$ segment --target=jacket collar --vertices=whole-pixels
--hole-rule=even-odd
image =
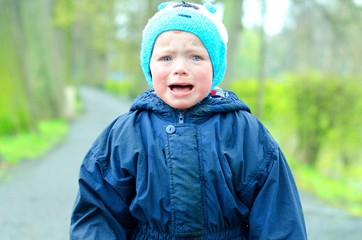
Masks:
[[[243,101],[239,100],[235,93],[227,91],[219,89],[217,95],[210,94],[201,101],[191,108],[184,111],[193,118],[204,118],[216,113],[222,113],[232,111],[242,110],[246,111],[250,113],[250,109]],[[151,89],[144,92],[137,97],[134,101],[132,105],[130,110],[133,111],[139,110],[140,111],[153,111],[165,117],[172,117],[182,111],[173,108],[168,105],[164,102],[158,97],[153,89]],[[221,94],[220,90],[223,92]]]

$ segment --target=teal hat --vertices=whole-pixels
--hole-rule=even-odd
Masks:
[[[212,63],[213,73],[212,88],[219,84],[222,81],[225,74],[227,62],[226,57],[227,45],[228,37],[226,29],[222,22],[220,17],[216,14],[216,8],[210,3],[206,3],[203,5],[191,3],[185,3],[183,0],[182,3],[166,2],[159,5],[158,10],[159,10],[148,22],[143,31],[140,56],[140,63],[144,74],[149,85],[153,87],[150,69],[150,61],[155,41],[160,34],[166,31],[175,30],[189,32],[197,36],[204,45],[208,52]]]

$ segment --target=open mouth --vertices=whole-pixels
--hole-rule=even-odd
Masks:
[[[193,90],[194,86],[190,84],[173,84],[169,86],[169,87],[172,92],[185,93],[189,92]]]

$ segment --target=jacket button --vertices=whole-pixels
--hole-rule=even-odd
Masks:
[[[171,134],[175,132],[175,126],[173,125],[168,125],[166,128],[166,132],[169,134]]]

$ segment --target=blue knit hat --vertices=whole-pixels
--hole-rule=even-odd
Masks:
[[[160,34],[166,31],[177,30],[189,32],[197,36],[204,45],[207,50],[211,60],[213,69],[212,89],[222,81],[225,74],[227,61],[226,58],[227,44],[228,38],[226,29],[221,20],[215,13],[217,9],[210,3],[206,3],[202,5],[191,3],[185,3],[183,0],[182,3],[166,2],[159,5],[158,10],[159,10],[148,22],[143,31],[140,57],[140,61],[143,72],[149,85],[152,86],[152,78],[150,70],[150,61],[155,41]]]

